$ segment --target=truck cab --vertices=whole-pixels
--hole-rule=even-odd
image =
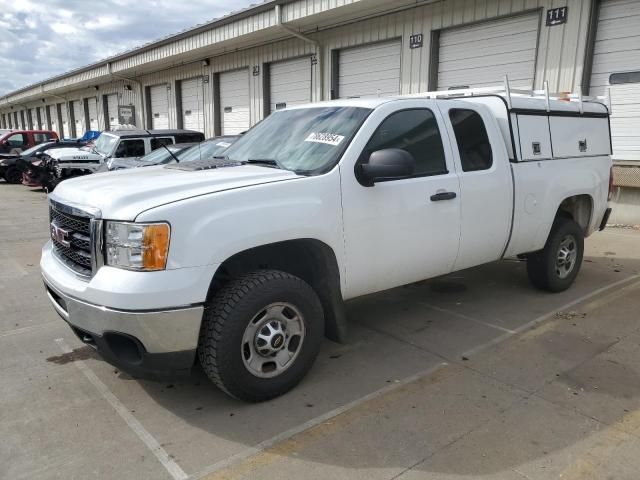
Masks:
[[[285,393],[303,378],[317,356],[323,335],[337,341],[346,340],[345,300],[513,256],[527,260],[527,273],[534,286],[551,293],[569,289],[579,272],[586,238],[607,224],[611,161],[608,107],[593,100],[566,101],[509,91],[496,93],[432,92],[416,96],[337,100],[278,110],[241,137],[218,158],[109,173],[66,181],[50,196],[51,240],[43,249],[41,266],[46,289],[54,308],[84,342],[97,348],[108,361],[135,373],[189,370],[197,360],[214,383],[229,395],[249,401],[262,401]]]
[[[39,130],[9,130],[0,134],[0,154],[5,153],[18,154],[36,145],[43,143],[57,140],[58,138],[57,134],[53,131]]]

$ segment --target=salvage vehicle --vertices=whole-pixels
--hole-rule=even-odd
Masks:
[[[95,135],[88,137],[87,142],[83,139],[71,141],[57,141],[41,143],[20,153],[6,154],[0,154],[0,175],[9,183],[22,183],[24,175],[33,176],[38,167],[43,153],[50,150],[62,148],[73,148],[79,145],[85,145],[90,141],[99,136],[99,131],[97,136]]]
[[[102,165],[114,159],[125,160],[132,160],[145,155],[162,146],[177,143],[200,142],[204,140],[204,135],[200,132],[189,130],[146,130],[125,129],[116,131],[105,132],[101,134],[92,147],[74,148],[57,150],[44,155],[43,162],[40,168],[44,168],[43,183],[48,191],[53,191],[60,182],[69,178],[86,175],[100,171]]]
[[[234,398],[258,402],[281,395],[296,385],[311,368],[324,336],[343,342],[347,331],[344,301],[516,255],[526,259],[528,276],[535,287],[557,293],[572,286],[583,260],[584,238],[605,227],[609,215],[608,196],[611,190],[611,150],[608,108],[595,100],[561,101],[505,88],[427,93],[409,97],[345,99],[293,107],[274,112],[226,149],[224,157],[86,177],[64,182],[49,199],[51,240],[42,248],[41,268],[46,290],[53,307],[83,342],[96,348],[106,360],[135,375],[188,371],[197,359],[212,382]]]
[[[53,131],[41,130],[12,130],[0,135],[0,153],[4,153],[17,154],[38,144],[51,141],[58,139],[57,133]]]

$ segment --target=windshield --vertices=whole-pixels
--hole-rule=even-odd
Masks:
[[[105,134],[103,134],[96,140],[94,150],[98,153],[104,156],[109,156],[113,151],[118,141],[118,137],[113,136]]]
[[[186,162],[203,159],[210,159],[221,154],[223,152],[232,144],[228,139],[219,138],[203,142],[198,145],[192,147],[179,155],[180,162]]]
[[[26,150],[21,153],[21,156],[29,156],[35,153],[41,149],[46,146],[51,145],[51,143],[47,143],[49,144],[39,144]]]
[[[345,148],[371,111],[370,109],[355,107],[318,107],[287,110],[275,112],[253,128],[224,152],[229,159],[238,161],[265,160],[274,160],[279,167],[300,173],[313,174],[323,173],[331,169],[338,161]]]

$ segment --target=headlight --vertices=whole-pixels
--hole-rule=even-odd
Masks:
[[[107,221],[105,228],[106,265],[127,269],[145,271],[165,270],[170,237],[170,226],[166,223],[155,223],[151,224],[131,223]]]

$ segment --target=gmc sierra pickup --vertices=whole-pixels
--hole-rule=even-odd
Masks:
[[[607,207],[610,185],[611,151],[608,110],[604,104],[491,94],[458,98],[407,97],[339,100],[278,110],[249,131],[217,159],[98,174],[64,181],[49,198],[51,239],[42,250],[41,268],[46,290],[56,311],[81,339],[119,367],[136,374],[189,370],[198,359],[209,378],[229,395],[249,401],[262,401],[282,394],[297,384],[311,367],[325,335],[340,342],[346,338],[345,300],[516,255],[526,259],[528,275],[534,286],[552,292],[568,289],[576,277],[582,262],[584,238],[605,226],[610,211]]]

